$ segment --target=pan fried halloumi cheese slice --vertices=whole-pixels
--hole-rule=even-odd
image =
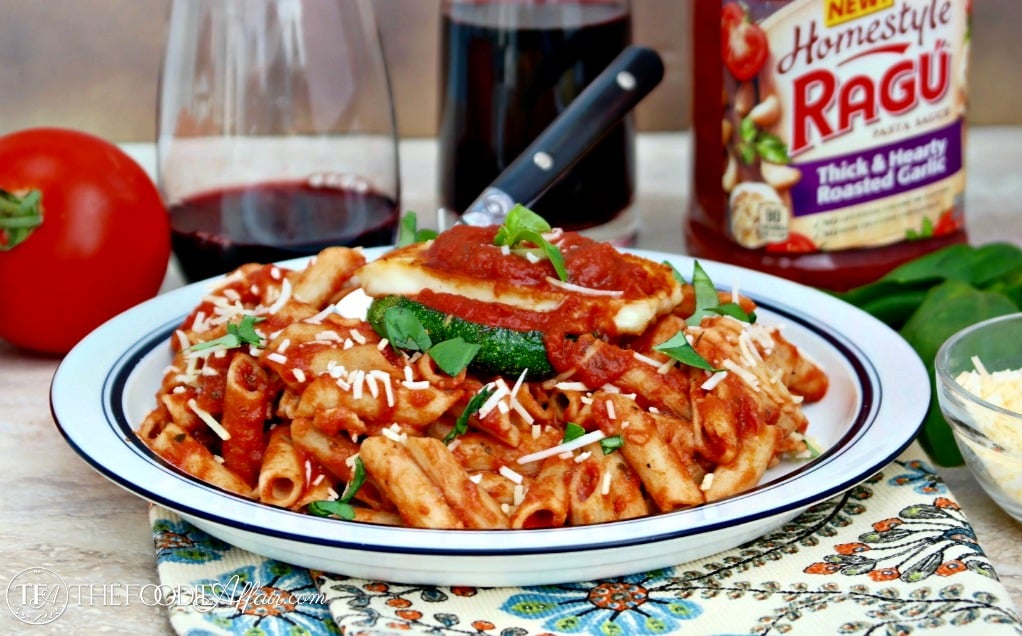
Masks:
[[[619,252],[608,244],[597,243],[573,233],[558,234],[552,241],[562,252],[569,275],[568,282],[559,281],[549,261],[529,258],[491,244],[495,228],[455,226],[432,241],[399,248],[363,266],[357,275],[365,293],[373,297],[397,295],[413,298],[427,290],[433,294],[446,294],[488,304],[499,304],[515,309],[548,314],[567,332],[582,333],[594,326],[623,335],[641,334],[654,319],[669,312],[682,301],[682,288],[669,267],[638,256]],[[572,329],[572,318],[577,318],[576,329]]]

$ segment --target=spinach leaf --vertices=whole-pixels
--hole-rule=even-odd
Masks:
[[[944,341],[959,330],[982,320],[1018,311],[1018,307],[1007,298],[997,293],[979,290],[964,282],[956,280],[948,280],[937,285],[927,292],[922,302],[903,327],[900,332],[926,364],[931,384],[931,405],[920,436],[920,443],[937,463],[944,466],[960,465],[963,460],[951,432],[940,411],[936,393],[934,362],[937,351]]]

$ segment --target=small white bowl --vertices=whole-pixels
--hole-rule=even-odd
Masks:
[[[948,422],[967,465],[984,490],[1003,510],[1016,519],[1022,521],[1022,312],[983,321],[959,331],[942,344],[935,358],[936,390],[942,413]]]

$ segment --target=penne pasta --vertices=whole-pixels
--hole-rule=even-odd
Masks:
[[[362,443],[360,457],[368,472],[375,477],[381,491],[395,506],[405,525],[423,528],[463,528],[464,524],[447,502],[442,491],[416,463],[404,445],[385,436],[370,436]]]
[[[559,456],[553,456],[544,460],[539,472],[526,491],[522,502],[514,510],[511,516],[511,528],[529,529],[559,527],[564,525],[569,513],[570,501],[569,489],[575,465],[573,461]]]
[[[138,439],[173,466],[218,488],[274,506],[356,522],[444,529],[532,529],[609,523],[716,501],[756,486],[769,466],[786,454],[805,454],[807,420],[802,405],[823,398],[828,385],[827,373],[773,328],[707,312],[698,322],[690,319],[697,306],[690,286],[678,285],[669,269],[630,255],[618,264],[627,271],[607,290],[598,278],[565,282],[547,273],[493,286],[493,301],[459,298],[451,307],[527,327],[541,311],[507,303],[523,303],[536,283],[555,321],[539,330],[552,372],[536,379],[524,368],[508,378],[473,367],[471,355],[461,364],[457,354],[471,348],[454,342],[444,351],[425,326],[404,315],[384,315],[383,324],[339,315],[333,303],[362,286],[374,274],[360,250],[333,246],[322,251],[301,270],[255,263],[239,268],[203,297],[169,339],[172,361],[164,374],[152,409],[137,427]],[[559,250],[593,249],[586,259],[608,258],[614,250],[568,233],[555,233]],[[546,261],[484,245],[510,261],[500,271],[550,266]],[[686,364],[664,344],[685,342],[706,365]],[[432,290],[423,296],[441,302],[453,294]],[[738,306],[751,312],[754,302],[738,297]],[[637,288],[643,294],[632,306],[627,299]],[[565,324],[583,324],[585,328],[568,334]]]
[[[405,444],[414,461],[442,492],[447,502],[457,513],[467,528],[507,528],[509,524],[507,516],[502,511],[499,504],[484,490],[470,480],[468,473],[463,469],[454,456],[440,440],[424,437],[410,437]]]
[[[303,458],[292,442],[289,425],[279,425],[270,431],[269,440],[264,453],[263,461],[259,475],[257,491],[259,500],[268,504],[286,508],[295,506],[304,492],[306,485],[306,472]]]
[[[226,467],[238,474],[249,484],[257,484],[266,445],[264,427],[269,415],[268,379],[265,371],[254,358],[245,354],[239,354],[233,357],[227,373],[225,388],[222,425],[229,437],[223,440],[221,453]]]

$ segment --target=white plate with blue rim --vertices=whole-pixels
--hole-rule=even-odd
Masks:
[[[757,320],[783,326],[783,334],[825,369],[831,384],[823,400],[805,406],[809,436],[822,453],[810,460],[787,460],[770,469],[757,487],[714,503],[636,519],[586,526],[531,530],[436,530],[372,525],[321,518],[261,504],[224,491],[183,473],[151,452],[133,433],[153,406],[163,373],[171,358],[169,338],[211,286],[209,281],[192,284],[156,297],[111,319],[80,342],[59,365],[51,385],[51,408],[57,427],[70,446],[100,474],[140,497],[175,512],[200,529],[239,548],[299,566],[367,579],[434,585],[499,586],[538,585],[609,578],[678,565],[735,547],[772,531],[815,504],[851,488],[889,463],[914,440],[930,403],[930,382],[922,361],[897,333],[867,314],[823,292],[765,274],[712,261],[699,261],[719,289],[735,287],[758,304]],[[639,256],[672,263],[681,273],[693,271],[690,257],[633,249]],[[303,268],[304,258],[281,263],[290,268]],[[365,252],[372,259],[385,251],[376,247]]]

